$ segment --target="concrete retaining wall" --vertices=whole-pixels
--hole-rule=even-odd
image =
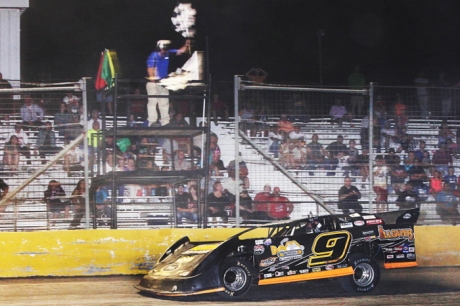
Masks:
[[[186,235],[192,240],[207,241],[220,241],[241,231],[243,229],[231,229],[217,228],[215,229],[168,229],[146,230],[90,230],[4,233],[0,233],[0,277],[5,278],[41,276],[84,276],[138,274],[146,273],[164,250],[176,240]],[[447,226],[417,226],[416,231],[416,249],[419,266],[453,266],[460,265],[460,242],[457,238],[460,233],[457,227]]]

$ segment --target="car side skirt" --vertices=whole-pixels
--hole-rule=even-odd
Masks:
[[[158,296],[167,296],[171,297],[176,296],[176,297],[181,296],[188,296],[206,294],[218,292],[222,292],[226,289],[223,287],[216,288],[199,291],[193,292],[174,292],[158,291],[135,285],[134,287],[139,290],[144,292],[148,292]]]
[[[319,279],[339,277],[350,275],[354,275],[354,271],[352,267],[343,268],[327,271],[323,271],[311,273],[303,274],[299,274],[290,276],[275,278],[264,279],[259,281],[258,285],[266,285],[286,283],[303,281]]]
[[[384,263],[384,268],[387,269],[404,268],[413,267],[418,266],[417,262],[394,262],[390,263]]]

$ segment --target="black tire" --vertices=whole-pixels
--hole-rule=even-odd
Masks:
[[[219,292],[220,295],[226,297],[236,297],[241,296],[248,292],[251,286],[253,279],[253,274],[250,263],[243,259],[231,259],[226,261],[222,264],[219,276],[222,284],[225,289],[223,292]]]
[[[374,259],[364,254],[351,254],[349,257],[349,262],[353,268],[355,274],[339,278],[339,281],[342,287],[348,292],[352,294],[363,293],[369,292],[374,289],[377,285],[379,281],[380,277],[380,270],[377,264]]]

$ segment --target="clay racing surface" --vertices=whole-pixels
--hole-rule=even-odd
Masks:
[[[140,293],[132,286],[139,282],[141,276],[82,277],[74,278],[44,278],[0,279],[0,305],[151,305],[191,305],[198,303],[202,305],[348,305],[425,305],[429,304],[444,305],[460,305],[460,267],[418,267],[406,269],[382,271],[380,283],[374,291],[365,295],[354,296],[345,292],[336,280],[322,280],[280,285],[264,286],[259,287],[253,286],[249,292],[238,301],[229,301],[217,295],[203,295],[190,297],[172,298],[163,298],[148,296]]]

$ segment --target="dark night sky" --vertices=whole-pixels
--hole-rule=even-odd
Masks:
[[[444,71],[452,81],[460,80],[459,27],[460,1],[386,0],[374,1],[324,0],[191,0],[192,5],[197,11],[195,50],[204,50],[207,36],[209,44],[210,71],[214,80],[232,81],[235,74],[243,74],[251,68],[262,68],[270,74],[266,82],[319,83],[319,53],[317,29],[325,29],[325,35],[322,39],[323,84],[346,85],[348,75],[356,64],[360,64],[367,81],[374,81],[386,85],[413,85],[413,80],[422,68],[430,79],[436,79],[438,72]],[[72,80],[87,76],[95,77],[100,53],[105,48],[116,49],[125,79],[145,77],[145,60],[159,39],[170,39],[177,48],[183,43],[182,37],[173,30],[170,20],[176,1],[165,0],[30,0],[30,6],[23,14],[21,20],[22,68],[23,80],[38,81],[45,75],[53,80]]]

